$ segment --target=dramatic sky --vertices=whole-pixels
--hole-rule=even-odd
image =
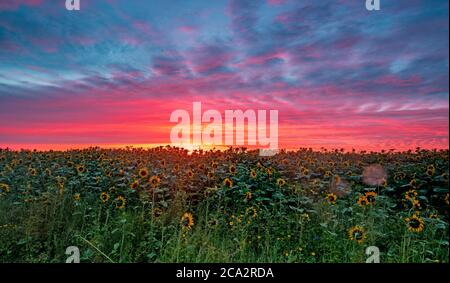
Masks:
[[[169,121],[171,112],[177,109],[192,110],[192,101],[201,101],[204,109],[279,110],[279,139],[281,147],[294,148],[302,146],[389,149],[448,147],[449,103],[449,81],[448,0],[381,0],[381,10],[368,12],[365,7],[365,0],[337,0],[329,1],[307,0],[173,0],[161,1],[139,0],[81,0],[81,11],[66,11],[65,0],[0,0],[0,147],[25,148],[57,148],[92,145],[164,144],[169,142],[170,128],[175,125]]]

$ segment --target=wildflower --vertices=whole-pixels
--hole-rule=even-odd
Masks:
[[[194,220],[192,214],[188,212],[187,212],[185,213],[184,213],[181,219],[181,224],[183,228],[189,230],[193,227],[194,223]]]
[[[424,222],[422,218],[420,218],[417,214],[413,214],[412,216],[405,219],[406,224],[407,222],[408,231],[418,233],[422,232],[425,226],[424,227]]]
[[[125,197],[121,196],[118,196],[116,199],[116,208],[118,209],[122,209],[124,208],[126,204],[126,200]]]
[[[349,239],[353,241],[355,241],[359,244],[363,243],[366,237],[366,236],[365,232],[363,228],[359,226],[355,226],[351,228],[350,228],[348,232]]]
[[[108,201],[110,198],[109,194],[105,192],[103,192],[100,194],[100,198],[103,203],[109,202]]]

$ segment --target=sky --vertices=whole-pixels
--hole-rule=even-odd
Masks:
[[[169,121],[171,113],[178,109],[192,110],[192,102],[200,101],[204,110],[215,109],[222,112],[227,109],[279,110],[279,146],[283,148],[313,147],[370,149],[449,148],[449,75],[448,0],[381,0],[381,11],[366,11],[364,0],[303,1],[299,0],[178,0],[162,1],[144,0],[81,0],[81,11],[65,10],[65,0],[0,0],[0,148],[64,149],[69,147],[168,144],[173,123]]]

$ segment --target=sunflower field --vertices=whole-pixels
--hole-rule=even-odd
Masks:
[[[93,148],[67,151],[14,151],[7,149],[0,150],[0,262],[15,262],[50,263],[67,261],[66,248],[73,245],[79,248],[81,262],[237,262],[363,263],[367,260],[366,248],[374,246],[379,249],[381,262],[398,263],[449,263],[449,159],[448,150],[425,150],[366,152],[322,149],[318,151],[304,148],[294,151],[281,151],[273,157],[259,157],[258,151],[241,148],[231,148],[225,151],[192,151],[167,146],[149,149],[136,148],[112,149]]]

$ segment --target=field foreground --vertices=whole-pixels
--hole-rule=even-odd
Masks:
[[[153,149],[107,149],[93,148],[82,150],[40,152],[0,150],[0,262],[66,262],[66,247],[75,246],[80,250],[81,262],[304,262],[308,263],[337,262],[365,262],[368,257],[365,252],[367,247],[374,246],[380,250],[380,262],[449,262],[449,227],[448,223],[449,195],[448,173],[449,169],[448,150],[420,150],[401,152],[391,151],[375,152],[314,151],[306,149],[290,152],[283,151],[272,157],[259,157],[258,152],[239,149],[190,153],[180,148],[160,147]]]

